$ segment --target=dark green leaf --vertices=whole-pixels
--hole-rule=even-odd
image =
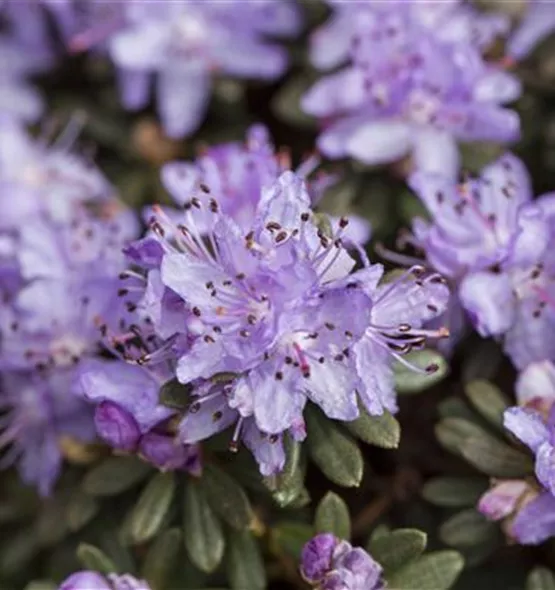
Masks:
[[[267,582],[265,570],[260,549],[256,540],[250,531],[247,530],[243,531],[232,531],[227,540],[228,549],[226,555],[226,562],[228,577],[232,590],[265,590]]]
[[[449,366],[446,360],[438,351],[430,349],[423,350],[411,352],[403,357],[410,363],[425,370],[426,369],[433,366],[438,367],[433,372],[431,371],[427,374],[418,374],[408,368],[400,363],[396,363],[394,367],[395,384],[398,394],[416,394],[429,388],[442,380],[448,374]]]
[[[395,571],[409,562],[420,556],[426,548],[427,538],[426,534],[416,529],[399,529],[389,532],[385,532],[377,536],[372,536],[368,546],[368,550],[372,555],[382,566],[387,573]]]
[[[422,492],[423,497],[431,503],[439,506],[456,507],[475,506],[478,500],[489,488],[489,484],[487,478],[463,477],[438,477],[428,481],[424,486]]]
[[[77,549],[77,557],[85,569],[91,570],[106,574],[117,572],[117,569],[113,561],[98,548],[92,545],[85,543],[81,543]]]
[[[476,417],[474,413],[462,399],[458,397],[448,397],[439,403],[438,407],[438,411],[441,418],[461,418],[472,422],[476,420]]]
[[[466,384],[465,391],[474,408],[491,424],[504,433],[503,418],[503,414],[509,405],[508,401],[499,389],[494,385],[484,380],[476,380]]]
[[[345,423],[346,428],[355,436],[364,442],[384,448],[389,449],[393,449],[398,447],[401,433],[399,423],[390,413],[386,411],[380,416],[371,416],[365,411],[361,409],[361,413],[358,419]]]
[[[54,583],[49,581],[36,580],[31,582],[26,586],[24,590],[57,590],[58,585]]]
[[[446,418],[437,424],[435,430],[438,441],[448,450],[456,454],[462,454],[462,446],[465,441],[472,437],[490,436],[480,426],[468,420],[460,418]]]
[[[525,476],[533,472],[533,463],[530,456],[505,444],[499,440],[489,435],[482,435],[466,439],[462,445],[462,456],[475,467],[484,473],[493,477],[510,478],[517,478]]]
[[[397,590],[448,590],[454,584],[463,568],[464,560],[460,553],[456,551],[446,550],[431,553],[423,556],[414,561],[387,577],[388,587]]]
[[[165,590],[167,580],[175,563],[181,547],[181,531],[177,528],[172,528],[163,532],[155,539],[146,556],[142,569],[141,576],[149,583],[151,590]]]
[[[271,529],[271,540],[275,551],[279,554],[286,554],[298,561],[300,557],[302,549],[307,542],[314,536],[314,527],[308,524],[293,522],[281,522]]]
[[[83,491],[88,494],[95,496],[112,496],[120,494],[136,485],[144,479],[152,470],[151,466],[144,462],[134,457],[110,457],[94,467],[87,473],[82,483]]]
[[[306,415],[308,434],[307,441],[309,453],[314,462],[328,478],[335,483],[344,487],[357,487],[362,480],[364,467],[362,455],[355,441],[345,434],[330,420],[325,417],[321,411],[314,406],[309,406],[306,411]]]
[[[208,502],[216,514],[231,526],[237,529],[243,529],[248,527],[251,523],[253,515],[250,503],[243,488],[231,477],[219,467],[209,463],[204,468],[202,477],[200,481],[202,489],[206,496]]]
[[[456,548],[471,547],[486,542],[497,535],[498,525],[488,520],[474,509],[469,509],[454,515],[441,525],[439,531],[439,535],[442,541],[446,544]]]
[[[526,590],[555,590],[555,575],[547,568],[538,566],[531,571],[528,576],[526,582]]]
[[[187,552],[192,562],[200,569],[205,572],[213,572],[221,561],[224,553],[225,543],[221,523],[210,507],[203,491],[196,481],[188,481],[185,491],[183,510],[183,525],[184,541]]]
[[[179,411],[187,411],[189,407],[191,399],[191,393],[194,388],[191,384],[181,384],[176,377],[162,384],[159,394],[159,400],[160,404]]]
[[[282,88],[275,96],[271,105],[272,110],[278,118],[283,120],[298,127],[303,127],[312,128],[316,127],[316,119],[305,113],[301,107],[301,98],[314,80],[314,76],[308,76],[304,71],[302,75],[294,77],[286,84]]]
[[[79,490],[76,490],[71,496],[66,511],[67,524],[71,531],[76,531],[80,529],[90,522],[96,515],[100,508],[100,504],[94,497]]]
[[[160,530],[170,509],[176,487],[174,472],[159,473],[152,478],[141,494],[137,502],[127,517],[123,527],[124,539],[132,544],[142,543],[154,537]]]
[[[315,528],[317,532],[327,532],[332,533],[337,537],[342,539],[349,540],[351,532],[351,526],[349,510],[345,502],[336,494],[332,492],[328,492],[320,502],[316,510],[315,519]]]

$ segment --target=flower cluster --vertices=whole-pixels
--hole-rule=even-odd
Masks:
[[[301,574],[308,583],[319,590],[380,590],[385,588],[382,578],[382,568],[368,553],[361,548],[354,548],[347,541],[341,540],[331,534],[325,533],[316,536],[304,546],[301,557]]]
[[[555,357],[555,343],[550,335],[555,322],[554,297],[555,293],[553,247],[553,195],[546,195],[534,201],[527,171],[521,161],[511,154],[506,154],[485,168],[480,176],[459,184],[439,174],[417,172],[409,179],[409,184],[422,200],[431,217],[431,221],[415,219],[411,235],[406,236],[405,241],[424,253],[429,266],[452,280],[457,287],[459,300],[480,335],[502,337],[505,350],[520,370],[531,362]],[[459,304],[453,299],[452,306]]]
[[[271,36],[292,36],[300,30],[300,16],[294,4],[277,0],[251,0],[236,2],[200,2],[192,0],[178,0],[162,3],[156,1],[130,0],[108,10],[91,9],[87,27],[74,36],[69,45],[74,52],[103,44],[118,69],[118,78],[123,105],[130,110],[142,109],[149,101],[151,79],[156,73],[156,97],[161,120],[166,133],[174,138],[190,134],[198,128],[208,106],[211,82],[215,73],[246,79],[272,80],[280,76],[285,69],[287,61],[285,50],[267,39]]]
[[[49,493],[61,467],[62,451],[68,439],[86,442],[95,439],[94,427],[87,405],[76,395],[79,389],[78,374],[82,360],[98,354],[98,332],[93,318],[101,314],[114,324],[124,320],[117,296],[117,274],[123,269],[124,259],[121,249],[125,242],[136,235],[138,227],[135,217],[115,199],[112,187],[94,167],[70,151],[75,131],[71,125],[52,147],[33,140],[13,121],[3,121],[0,166],[0,207],[2,214],[0,225],[0,289],[1,293],[0,322],[3,337],[0,352],[2,375],[0,400],[3,410],[0,447],[9,447],[3,458],[3,466],[16,462],[23,480],[36,485],[43,494]]]
[[[370,264],[363,255],[363,268],[353,271],[356,261],[348,247],[357,252],[356,235],[348,236],[349,219],[339,219],[323,229],[311,209],[311,196],[322,183],[305,183],[304,174],[313,167],[306,163],[295,173],[281,168],[262,129],[252,128],[245,146],[231,145],[212,149],[194,165],[175,163],[164,168],[163,181],[181,205],[181,211],[152,208],[149,234],[126,249],[137,268],[124,275],[123,299],[155,333],[154,339],[142,338],[144,348],[141,357],[130,351],[135,340],[121,341],[123,357],[150,370],[162,361],[174,363],[177,380],[193,388],[194,401],[179,427],[179,441],[193,444],[235,423],[231,446],[235,449],[240,438],[254,452],[264,474],[276,473],[284,466],[282,435],[287,432],[298,441],[306,436],[302,411],[308,399],[319,405],[330,418],[353,421],[359,414],[359,400],[371,415],[396,410],[392,368],[394,359],[420,372],[433,372],[437,367],[412,367],[402,355],[425,344],[427,338],[447,335],[445,330],[424,330],[421,325],[443,312],[449,294],[442,278],[417,266],[388,281],[383,281],[383,266]],[[133,404],[133,389],[120,386],[111,399],[128,397],[127,406]]]
[[[519,116],[502,106],[520,95],[520,83],[499,64],[484,61],[481,52],[496,36],[508,32],[508,19],[495,15],[482,15],[463,2],[422,2],[418,0],[386,2],[368,0],[354,3],[333,2],[334,14],[330,22],[313,35],[312,60],[316,66],[325,69],[342,64],[349,59],[349,63],[336,72],[326,75],[305,94],[301,103],[306,112],[319,118],[325,126],[317,142],[320,150],[331,159],[351,156],[367,164],[380,164],[395,161],[411,153],[417,169],[457,175],[459,165],[457,141],[489,140],[503,143],[519,139]]]
[[[111,574],[104,576],[93,571],[82,571],[74,573],[70,576],[60,585],[59,590],[150,590],[150,586],[143,580],[139,580],[128,574],[119,575],[115,574]]]
[[[504,426],[532,451],[535,457],[535,469],[536,481],[518,480],[503,480],[495,484],[493,488],[482,497],[479,504],[479,510],[492,520],[506,519],[505,527],[509,535],[522,544],[538,544],[555,535],[555,475],[553,465],[554,448],[555,418],[553,402],[555,398],[555,368],[551,362],[532,363],[519,377],[517,389],[517,400],[520,405],[507,409],[504,415]]]

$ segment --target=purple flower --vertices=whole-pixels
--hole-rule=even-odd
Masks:
[[[105,576],[93,571],[81,571],[73,574],[66,579],[60,586],[58,590],[150,590],[150,586],[143,580],[139,580],[129,574],[117,575],[119,574],[109,574]]]
[[[303,110],[326,123],[318,141],[319,149],[330,158],[353,157],[367,164],[384,164],[412,154],[416,169],[456,176],[459,164],[457,141],[484,140],[502,142],[513,141],[519,137],[519,119],[515,113],[500,106],[517,98],[520,93],[520,85],[517,79],[494,64],[483,62],[479,49],[507,27],[507,21],[494,17],[483,17],[462,3],[374,2],[370,0],[352,6],[338,3],[330,26],[317,33],[312,50],[313,61],[317,66],[329,67],[344,62],[348,56],[351,62],[337,72],[324,76],[302,99]]]
[[[379,590],[385,587],[382,577],[382,568],[368,553],[361,548],[353,548],[347,541],[343,541],[330,534],[325,533],[316,536],[304,546],[301,557],[301,563],[300,567],[303,578],[310,584],[321,590]]]
[[[139,0],[123,3],[113,16],[106,20],[96,16],[89,30],[81,33],[74,41],[73,46],[83,48],[108,38],[107,47],[110,55],[117,67],[122,100],[126,108],[136,110],[144,107],[149,101],[151,77],[156,74],[156,96],[161,119],[167,134],[173,137],[180,137],[194,132],[201,122],[208,105],[211,84],[214,72],[240,78],[272,80],[280,76],[285,69],[287,60],[285,51],[265,37],[270,36],[289,36],[297,33],[300,27],[299,14],[293,4],[277,0],[229,2],[219,3],[182,0],[167,3]]]
[[[523,59],[533,50],[536,45],[554,31],[555,27],[555,6],[550,2],[545,2],[541,0],[529,0],[527,3],[526,11],[522,20],[509,39],[508,44],[508,55],[517,59]]]
[[[518,404],[524,406],[537,410],[546,415],[548,414],[555,401],[555,367],[551,361],[539,361],[530,364],[519,374],[516,384],[516,392]]]
[[[481,497],[478,506],[478,510],[489,519],[495,521],[507,518],[518,510],[522,504],[524,498],[529,495],[532,489],[529,483],[523,480],[505,480],[495,483],[493,487]]]
[[[417,218],[413,225],[413,234],[406,241],[425,252],[428,263],[458,286],[459,300],[479,333],[503,338],[505,349],[517,367],[521,368],[534,361],[555,357],[555,343],[551,337],[555,313],[553,299],[555,271],[552,244],[553,228],[553,196],[547,195],[533,202],[528,174],[520,161],[509,153],[485,168],[480,177],[459,185],[443,175],[418,172],[410,178],[410,184],[426,206],[432,219],[430,223]]]
[[[23,480],[38,487],[41,494],[49,494],[60,470],[64,439],[69,437],[83,443],[92,442],[95,434],[92,409],[83,401],[78,378],[81,365],[101,353],[98,320],[101,316],[107,326],[127,326],[129,312],[118,294],[118,275],[124,268],[123,244],[136,232],[137,222],[134,215],[113,198],[109,184],[99,173],[61,145],[72,138],[66,136],[57,147],[50,148],[30,141],[17,125],[3,123],[6,134],[0,134],[0,240],[2,251],[0,258],[0,288],[2,292],[0,323],[4,337],[0,347],[0,366],[2,370],[0,403],[4,409],[0,447],[8,448],[3,458],[3,466],[16,463]],[[116,429],[108,430],[106,419],[109,413],[98,412],[97,419],[106,436],[115,436]]]
[[[522,442],[529,447],[535,456],[535,469],[536,477],[546,490],[555,496],[555,449],[553,445],[555,426],[555,411],[551,410],[546,421],[539,412],[528,408],[513,407],[506,410],[504,414],[504,426]]]
[[[539,544],[555,535],[555,498],[550,492],[543,492],[536,497],[525,504],[520,510],[514,520],[510,529],[510,533],[522,544],[529,545],[534,545]]]
[[[175,181],[172,191],[190,195],[180,215],[154,207],[151,223],[152,237],[131,247],[134,261],[146,257],[147,286],[152,275],[182,301],[181,321],[173,321],[175,333],[158,352],[148,352],[139,359],[142,364],[156,363],[159,356],[176,352],[171,339],[179,336],[187,344],[177,355],[176,375],[180,382],[193,385],[196,398],[178,431],[181,442],[195,443],[235,423],[232,447],[241,439],[253,452],[265,475],[281,470],[284,459],[281,435],[287,430],[297,441],[305,437],[303,410],[307,398],[319,405],[330,418],[353,421],[358,415],[357,391],[370,413],[381,414],[385,408],[395,410],[392,361],[406,362],[401,355],[424,344],[427,338],[445,334],[441,331],[422,330],[422,324],[443,311],[449,294],[439,277],[416,268],[389,283],[378,285],[384,271],[380,265],[369,266],[350,275],[355,263],[342,241],[349,221],[343,218],[328,234],[314,224],[310,195],[302,178],[287,170],[266,186],[257,181],[245,186],[259,191],[257,202],[239,225],[225,210],[218,197],[221,190],[215,181],[216,191],[193,174],[183,174],[183,188]],[[166,292],[159,288],[151,291],[141,316],[156,329]]]

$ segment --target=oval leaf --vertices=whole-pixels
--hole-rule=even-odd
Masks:
[[[301,453],[302,445],[285,434],[284,441],[284,445],[286,456],[286,462],[284,468],[280,473],[264,478],[264,483],[272,491],[272,496],[278,505],[282,507],[297,505],[298,499],[307,493],[304,484],[305,462]]]
[[[159,400],[160,404],[178,411],[187,411],[190,405],[191,395],[190,395],[194,388],[191,384],[181,384],[176,377],[162,384],[159,394]]]
[[[134,457],[109,457],[89,471],[84,478],[82,486],[85,493],[95,496],[113,496],[122,493],[138,484],[141,481],[152,471],[152,467],[146,463]]]
[[[480,435],[482,436],[468,438],[463,442],[461,450],[464,458],[475,467],[484,473],[493,477],[510,478],[519,478],[527,475],[533,473],[533,464],[530,456],[503,443],[499,440],[489,435]]]
[[[90,522],[96,515],[100,508],[100,503],[92,496],[78,490],[71,495],[66,511],[66,518],[69,529],[74,532],[80,529]]]
[[[152,590],[162,590],[166,587],[166,583],[178,556],[181,545],[181,531],[177,528],[172,528],[161,533],[154,541],[147,554],[142,568],[141,577],[147,581]]]
[[[330,480],[343,487],[357,487],[362,480],[364,465],[362,455],[355,441],[338,429],[331,420],[327,419],[320,410],[313,406],[308,406],[306,413],[307,426],[308,432],[307,443],[310,456],[314,462],[326,476]]]
[[[436,425],[435,430],[436,436],[441,445],[455,454],[462,455],[462,447],[464,442],[471,437],[476,437],[489,436],[484,429],[477,425],[472,421],[461,418],[447,418],[442,420]]]
[[[422,489],[422,496],[429,502],[438,506],[455,507],[475,506],[480,498],[489,488],[489,484],[487,478],[457,477],[437,477],[427,482]]]
[[[253,515],[250,503],[244,490],[234,479],[221,469],[212,464],[207,464],[204,468],[202,477],[200,481],[203,491],[206,495],[207,501],[216,514],[231,526],[237,529],[243,529],[248,527],[252,521]]]
[[[503,414],[509,405],[508,401],[499,389],[494,385],[484,380],[476,380],[467,384],[465,388],[465,392],[473,406],[486,420],[500,431],[505,432],[503,421]]]
[[[459,552],[448,550],[431,553],[423,556],[414,561],[387,577],[388,587],[397,590],[422,590],[426,589],[447,590],[453,586],[464,566],[464,560]]]
[[[264,590],[267,584],[266,575],[261,553],[257,542],[250,531],[232,531],[228,539],[228,548],[226,556],[226,562],[228,577],[232,590]]]
[[[555,590],[555,576],[550,570],[544,567],[536,567],[529,574],[526,581],[526,590]]]
[[[397,362],[394,367],[394,374],[396,391],[400,394],[416,394],[429,388],[441,381],[448,373],[449,369],[449,365],[443,356],[437,351],[430,349],[412,352],[404,356],[407,361],[416,366],[425,369],[433,365],[437,366],[436,371],[426,374],[419,374],[402,364]]]
[[[400,429],[400,425],[393,415],[386,411],[380,416],[370,416],[368,413],[361,409],[359,418],[353,421],[345,423],[346,428],[355,436],[366,443],[388,449],[393,449],[398,447],[401,433]]]
[[[320,502],[316,510],[315,519],[315,528],[317,532],[324,532],[333,533],[337,538],[348,540],[350,539],[351,529],[349,510],[345,502],[336,494],[332,492],[328,492]]]
[[[172,472],[159,473],[150,481],[141,494],[138,501],[129,514],[123,526],[124,536],[132,545],[142,543],[152,538],[159,532],[170,509],[175,491],[175,478]]]
[[[281,522],[271,529],[271,539],[274,552],[280,555],[286,554],[298,561],[300,558],[303,547],[314,535],[314,528],[312,525],[295,522]]]
[[[368,546],[368,550],[372,555],[382,566],[386,573],[393,572],[418,557],[424,552],[427,542],[427,537],[425,533],[415,529],[398,529],[390,532],[386,531],[381,534],[372,536]]]
[[[185,490],[183,510],[183,525],[184,541],[187,552],[192,562],[201,570],[208,573],[214,571],[221,561],[224,553],[225,543],[221,523],[212,510],[197,482],[189,481]]]
[[[439,531],[439,535],[442,541],[446,544],[456,548],[470,547],[487,542],[497,535],[498,527],[495,523],[489,521],[481,514],[474,509],[469,509],[454,515],[441,525]]]
[[[117,569],[113,561],[98,548],[92,545],[85,543],[81,543],[78,547],[76,553],[77,557],[85,569],[96,571],[103,574],[117,573]]]

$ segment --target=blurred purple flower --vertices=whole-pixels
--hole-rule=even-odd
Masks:
[[[139,580],[129,574],[109,574],[105,576],[93,571],[81,571],[73,574],[66,579],[60,586],[58,590],[150,590],[150,587],[145,580]]]
[[[167,134],[172,137],[179,137],[193,133],[201,123],[209,101],[211,81],[215,74],[251,79],[273,80],[283,74],[287,61],[286,52],[276,44],[268,40],[268,36],[292,36],[300,30],[300,15],[293,3],[274,0],[252,0],[236,2],[201,2],[193,0],[179,0],[163,3],[145,0],[130,0],[122,4],[109,18],[95,17],[88,30],[76,36],[72,44],[74,49],[83,49],[106,39],[109,53],[117,67],[122,100],[126,108],[134,110],[143,108],[149,101],[152,74],[156,74],[156,97],[161,120]]]
[[[508,55],[516,59],[524,59],[534,48],[534,47],[555,30],[555,6],[551,1],[537,0],[528,0],[524,15],[516,30],[512,34],[508,41],[507,51]]]
[[[485,45],[506,28],[507,24],[501,17],[483,16],[459,2],[382,2],[370,0],[352,5],[334,3],[336,12],[330,25],[316,34],[312,52],[313,60],[317,66],[328,67],[344,62],[350,56],[350,63],[339,71],[325,76],[306,93],[302,100],[303,109],[326,123],[318,142],[319,149],[330,158],[353,157],[367,164],[381,164],[395,161],[411,153],[416,168],[453,177],[457,174],[459,165],[457,142],[483,140],[503,142],[518,140],[520,129],[517,113],[499,106],[517,98],[520,93],[519,81],[496,64],[483,62],[479,46]]]
[[[404,240],[425,253],[428,264],[457,285],[459,300],[475,327],[482,336],[503,337],[505,349],[517,367],[522,368],[531,362],[555,357],[555,341],[550,337],[555,318],[555,260],[552,246],[554,197],[548,194],[533,202],[529,178],[522,162],[509,153],[486,167],[479,178],[471,179],[461,185],[442,175],[417,172],[410,178],[410,185],[422,200],[432,218],[431,223],[417,218],[413,224],[413,233]]]
[[[555,367],[551,361],[540,361],[529,364],[524,370],[519,373],[516,384],[516,392],[517,400],[519,405],[529,407],[539,411],[545,415],[548,415],[555,401]]]
[[[304,546],[301,556],[301,574],[306,581],[320,590],[380,590],[386,587],[382,578],[382,568],[368,553],[361,548],[354,548],[346,541],[340,540],[331,534],[326,533],[317,535]]]

